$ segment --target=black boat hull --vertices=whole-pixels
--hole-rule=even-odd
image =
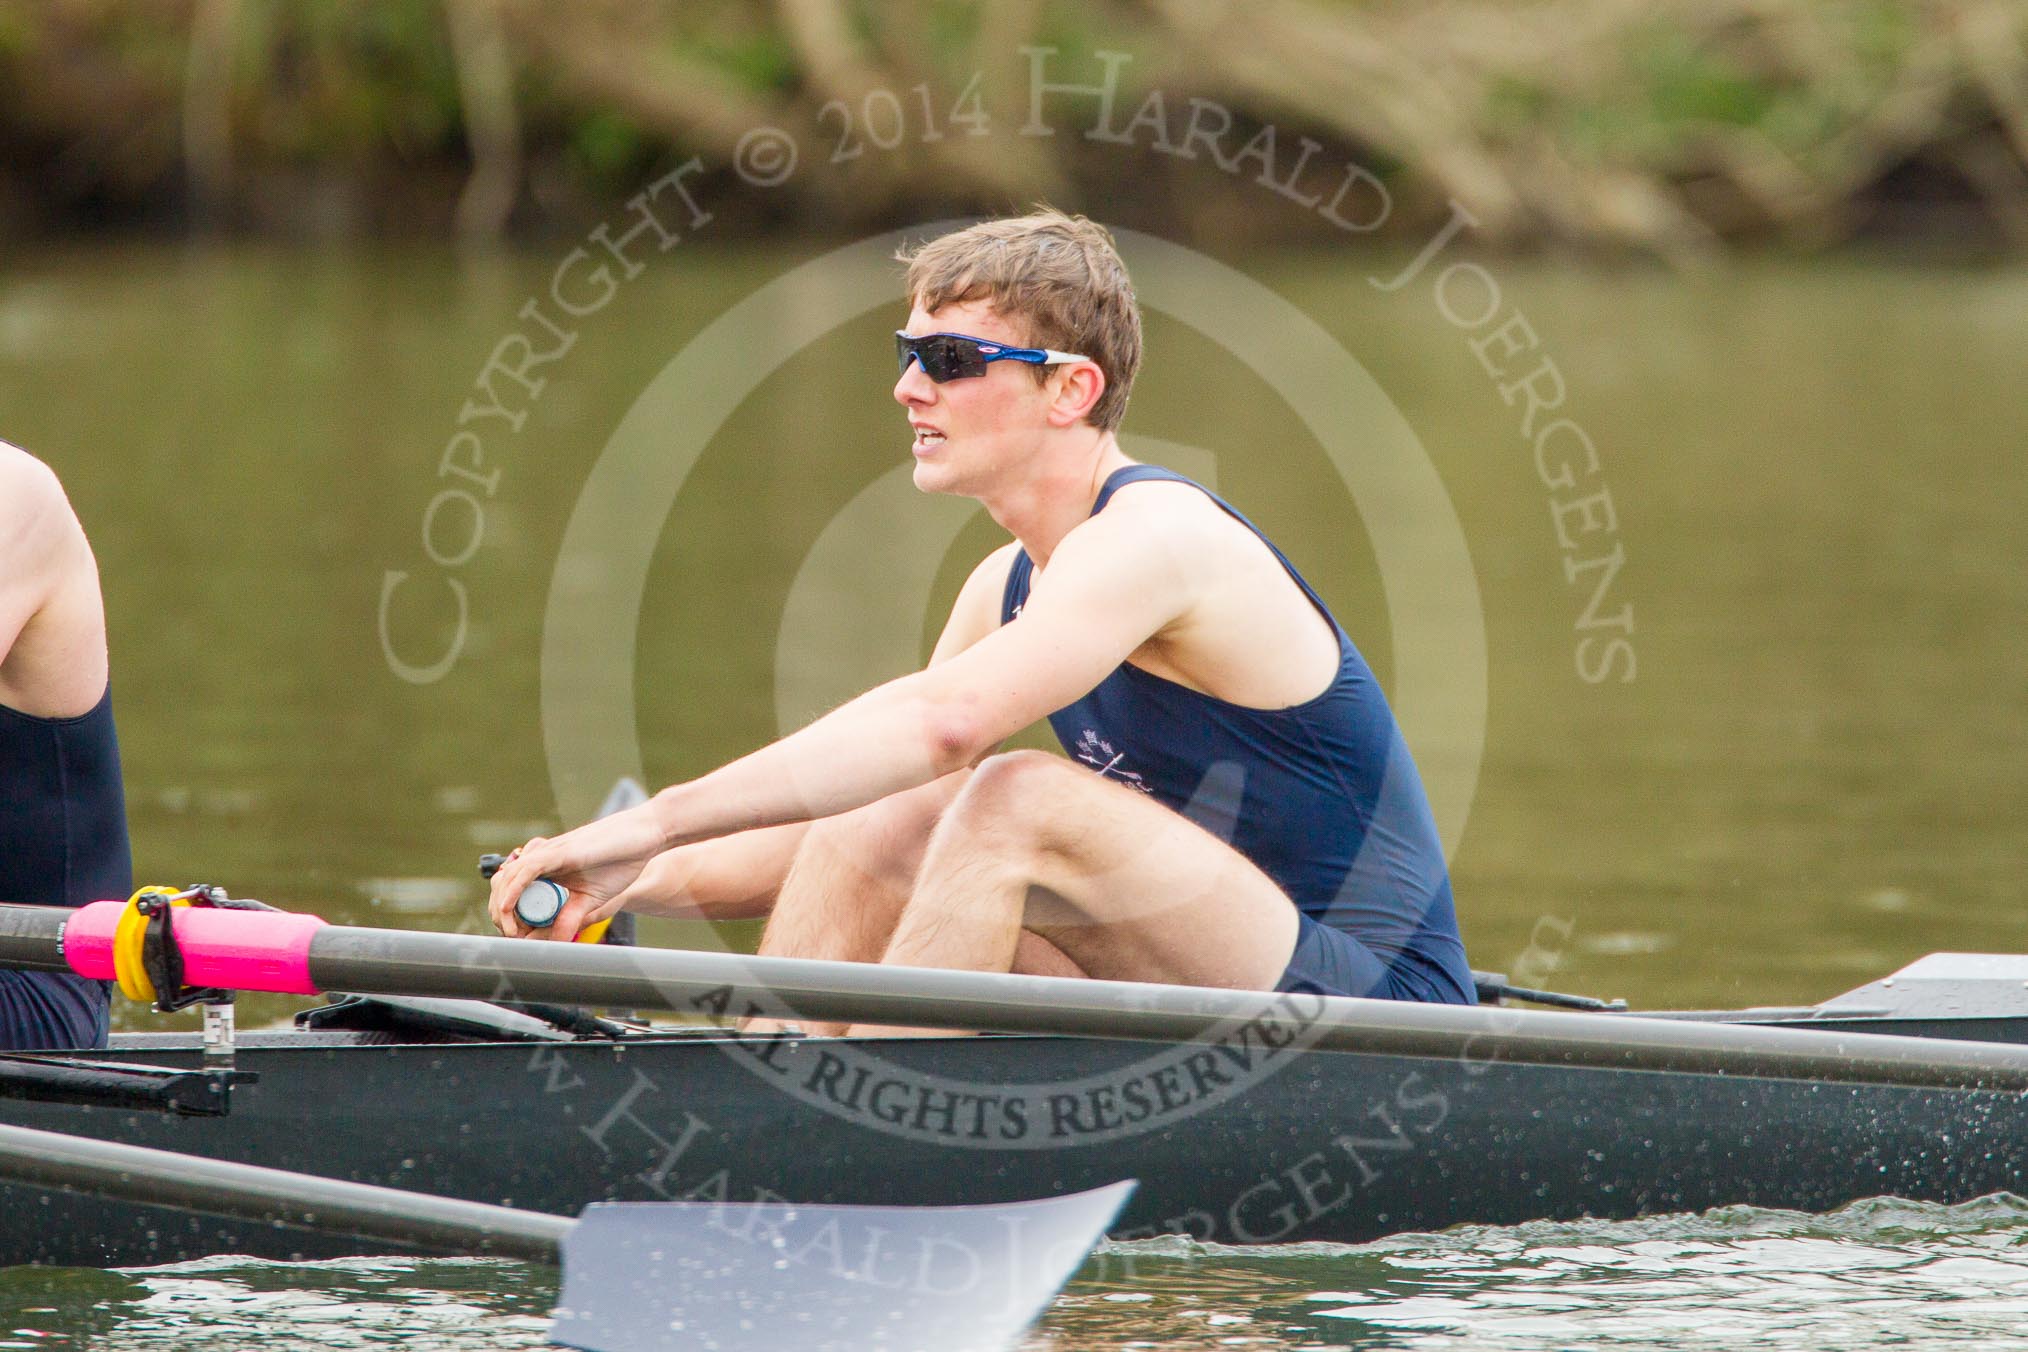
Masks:
[[[236,1064],[261,1078],[237,1089],[229,1116],[206,1118],[19,1102],[0,1103],[0,1121],[563,1214],[600,1199],[953,1204],[1046,1196],[1132,1177],[1142,1182],[1118,1234],[1186,1233],[1224,1243],[1367,1240],[1387,1233],[1540,1218],[1623,1217],[1741,1204],[1817,1211],[1883,1193],[1952,1203],[1997,1190],[2028,1190],[2028,1099],[2021,1095],[1293,1051],[1254,1064],[1206,1049],[1034,1037],[778,1043],[687,1037],[609,1043],[377,1044],[336,1035],[276,1034],[246,1040]],[[0,1187],[0,1262],[142,1266],[225,1252],[290,1259],[375,1251],[364,1242],[10,1186]],[[105,1058],[194,1065],[195,1054],[165,1055],[161,1038]]]

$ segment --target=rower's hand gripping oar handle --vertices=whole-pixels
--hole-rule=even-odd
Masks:
[[[539,878],[522,891],[515,901],[514,911],[517,918],[532,929],[546,928],[554,924],[568,899],[569,893],[563,886],[547,878]],[[479,870],[482,876],[490,880],[506,862],[507,856],[489,852],[479,860]],[[609,922],[597,922],[582,928],[576,937],[579,942],[597,943],[601,940]]]

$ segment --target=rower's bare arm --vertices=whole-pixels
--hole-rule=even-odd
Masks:
[[[1063,539],[1017,621],[998,627],[923,671],[879,686],[801,730],[697,780],[665,789],[646,807],[667,840],[681,841],[844,812],[965,768],[1016,732],[1088,692],[1148,639],[1187,611],[1203,583],[1203,546],[1195,518],[1166,518],[1141,510],[1120,510],[1092,518]]]
[[[1037,572],[1019,618],[996,629],[945,665],[914,676],[931,711],[937,740],[974,761],[1016,733],[1084,695],[1155,636],[1186,616],[1211,581],[1206,560],[1216,557],[1199,516],[1171,514],[1143,497],[1121,497],[1104,513],[1080,525],[1060,542],[1046,569]]]
[[[53,575],[48,556],[48,517],[62,496],[52,473],[24,454],[0,443],[0,664],[4,662],[18,636],[46,600]]]
[[[712,920],[750,919],[769,913],[810,823],[799,822],[743,832],[668,850],[655,857],[620,897],[620,908],[641,914]]]
[[[509,936],[528,932],[513,915],[513,901],[536,877],[549,875],[574,893],[556,927],[560,938],[619,909],[619,899],[657,854],[694,842],[843,813],[968,767],[1004,739],[1087,692],[1152,636],[1186,613],[1205,584],[1206,560],[1214,555],[1188,516],[1168,520],[1122,502],[1064,537],[1020,617],[924,670],[881,685],[802,729],[703,777],[664,789],[646,804],[548,840],[535,839],[494,876],[489,908],[496,924]]]
[[[102,698],[107,678],[107,659],[102,605],[95,562],[82,528],[55,474],[33,457],[0,442],[0,701],[29,714],[63,718],[85,713]]]
[[[797,822],[752,830],[670,849],[655,857],[622,896],[622,908],[637,913],[683,918],[742,919],[765,915],[771,909],[810,823]],[[941,632],[929,662],[932,667],[965,650],[998,627],[1004,579],[1019,544],[1011,543],[990,553],[967,578]]]

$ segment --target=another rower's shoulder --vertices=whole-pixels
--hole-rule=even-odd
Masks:
[[[48,510],[54,506],[68,506],[61,485],[53,470],[34,456],[5,442],[0,442],[0,512],[16,515]]]
[[[80,530],[68,499],[55,472],[36,457],[4,442],[0,442],[0,549],[10,543],[20,546],[36,540],[45,543],[56,535],[69,535]]]

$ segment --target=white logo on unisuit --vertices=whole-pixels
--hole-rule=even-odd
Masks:
[[[1144,783],[1140,773],[1118,768],[1125,754],[1117,752],[1110,742],[1099,735],[1095,729],[1085,728],[1078,738],[1075,752],[1077,759],[1093,767],[1101,777],[1112,777],[1144,793],[1153,793],[1152,788]]]

